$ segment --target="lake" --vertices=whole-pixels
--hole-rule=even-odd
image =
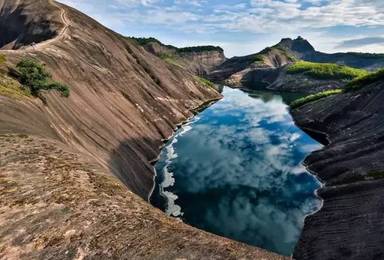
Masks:
[[[180,218],[186,223],[203,230],[285,255],[291,255],[298,240],[303,226],[305,216],[318,210],[321,206],[321,201],[314,193],[321,186],[317,179],[307,172],[302,162],[312,151],[320,149],[321,145],[312,139],[295,125],[289,113],[287,103],[294,99],[296,95],[256,91],[250,92],[224,87],[223,92],[224,98],[206,109],[180,128],[164,148],[155,167],[157,173],[155,188],[150,201],[169,215]]]

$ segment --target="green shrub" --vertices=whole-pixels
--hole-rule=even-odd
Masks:
[[[63,96],[68,97],[69,95],[69,90],[68,86],[52,80],[51,75],[47,72],[42,64],[37,61],[33,59],[22,59],[16,66],[16,71],[17,77],[20,83],[29,89],[31,94],[35,96],[38,96],[41,90],[56,90],[60,92]]]
[[[69,90],[68,86],[65,85],[57,82],[52,82],[54,83],[50,83],[47,88],[48,89],[50,90],[53,89],[58,91],[61,92],[62,95],[66,97],[69,97]]]
[[[384,69],[380,69],[382,70],[377,71],[361,77],[359,77],[353,80],[347,84],[345,88],[346,88],[347,91],[360,89],[361,88],[365,86],[373,83],[380,80],[384,80]]]
[[[342,65],[335,64],[329,63],[318,63],[303,61],[296,62],[288,68],[287,73],[294,74],[303,73],[313,78],[318,79],[331,79],[346,80],[350,80],[368,75],[368,71],[362,69],[358,69]]]
[[[306,96],[307,97],[300,98],[292,102],[290,105],[291,108],[294,109],[299,107],[310,102],[312,102],[320,99],[329,96],[338,94],[343,93],[343,89],[331,89],[333,90],[328,90],[324,91],[314,94]]]

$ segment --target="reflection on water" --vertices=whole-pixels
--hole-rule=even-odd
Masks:
[[[170,215],[181,218],[187,223],[210,232],[287,255],[291,254],[300,234],[305,216],[317,210],[322,204],[313,192],[320,186],[315,178],[307,173],[301,162],[308,154],[321,146],[295,126],[281,95],[263,92],[244,93],[240,90],[224,88],[224,99],[205,110],[188,124],[182,127],[162,151],[160,160],[156,165],[157,174],[155,190],[151,200],[153,204],[165,211]]]

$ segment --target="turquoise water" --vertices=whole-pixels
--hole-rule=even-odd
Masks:
[[[223,91],[224,98],[199,114],[195,118],[178,130],[176,134],[166,145],[155,167],[157,172],[156,185],[150,202],[172,216],[178,217],[188,224],[207,231],[286,255],[291,255],[299,238],[305,216],[319,209],[321,202],[315,195],[315,191],[320,185],[318,181],[306,171],[302,164],[303,159],[311,152],[321,148],[319,144],[294,125],[286,104],[294,97],[289,95],[275,94],[268,92],[245,92],[225,87]]]

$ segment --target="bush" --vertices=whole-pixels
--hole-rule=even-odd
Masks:
[[[33,59],[23,59],[16,65],[17,75],[19,82],[30,90],[31,94],[35,96],[38,96],[41,90],[50,90],[54,89],[60,92],[63,96],[68,97],[69,95],[69,90],[68,86],[52,80],[51,75],[47,72],[42,64],[37,61]]]
[[[52,82],[54,83],[49,84],[47,89],[53,89],[58,91],[61,92],[62,95],[66,97],[69,97],[69,90],[68,86],[65,85],[57,82]]]
[[[303,73],[313,78],[318,79],[329,79],[346,80],[350,80],[368,75],[368,71],[362,69],[358,69],[342,65],[335,64],[329,63],[316,63],[304,61],[298,61],[292,65],[288,69],[286,73],[293,74]]]
[[[347,91],[352,90],[356,90],[380,80],[384,80],[384,69],[381,69],[381,70],[369,74],[355,79],[348,83],[345,88],[346,88]]]
[[[310,102],[312,102],[329,96],[338,94],[343,93],[343,89],[334,89],[332,90],[328,90],[324,91],[314,94],[301,98],[298,99],[292,102],[290,105],[291,108],[294,109],[299,107]]]

